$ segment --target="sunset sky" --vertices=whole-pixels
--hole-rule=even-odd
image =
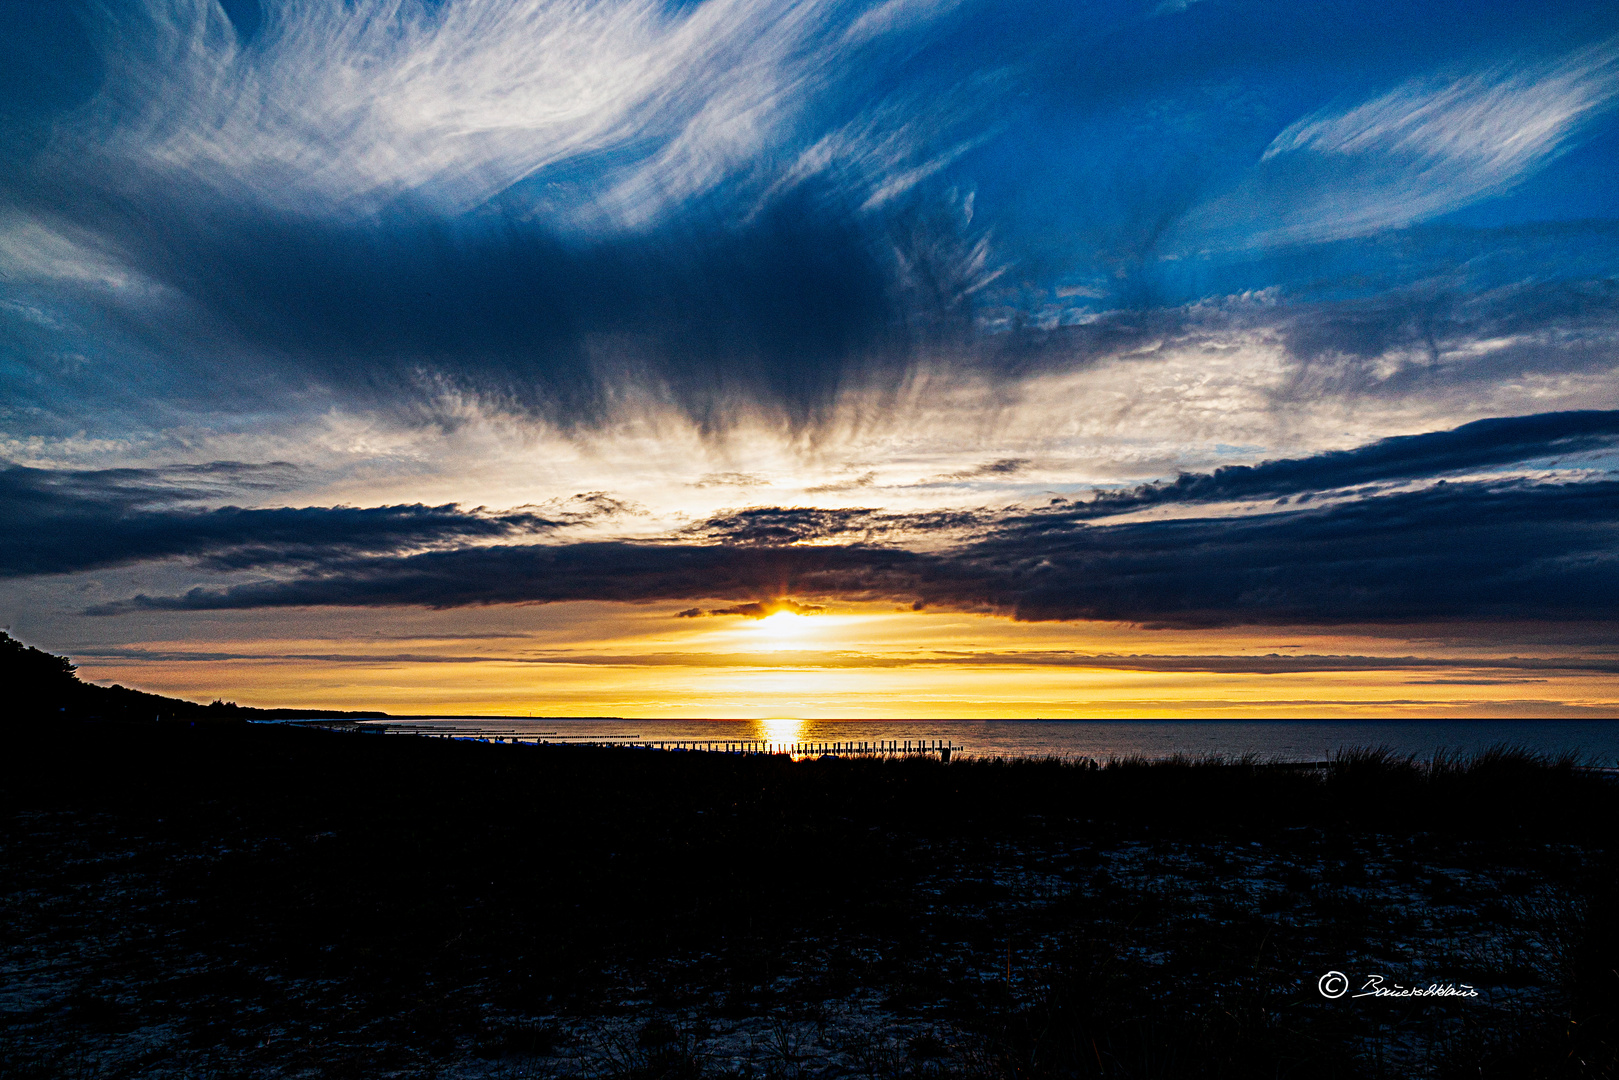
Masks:
[[[428,712],[646,717],[1619,716],[1619,6],[1611,3],[944,0],[65,0],[0,3],[0,619],[26,643],[73,656],[84,677],[207,701]]]

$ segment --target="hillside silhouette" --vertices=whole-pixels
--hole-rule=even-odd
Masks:
[[[47,720],[51,719],[244,722],[250,720],[302,718],[333,719],[379,717],[386,713],[296,709],[258,709],[218,699],[208,705],[146,692],[118,685],[100,686],[80,679],[70,659],[29,646],[0,630],[0,684],[6,687],[5,700],[0,709],[14,720]]]

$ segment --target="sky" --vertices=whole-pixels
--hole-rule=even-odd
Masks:
[[[943,0],[0,0],[0,623],[25,642],[74,657],[83,677],[201,700],[422,713],[635,717],[1619,716],[1619,7],[1604,3]]]

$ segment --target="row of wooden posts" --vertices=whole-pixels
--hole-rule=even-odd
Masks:
[[[763,740],[658,740],[637,742],[628,744],[650,748],[670,750],[699,750],[715,752],[753,754],[787,754],[796,757],[835,756],[894,756],[939,755],[947,762],[952,753],[964,749],[946,740],[925,740],[819,741],[777,743]]]
[[[432,737],[517,744],[630,747],[671,751],[697,751],[738,754],[783,754],[796,757],[847,756],[877,757],[938,756],[945,762],[964,749],[948,740],[932,739],[779,742],[765,740],[690,740],[644,740],[636,736],[614,737],[559,737],[553,732],[543,733],[489,730],[448,732],[389,726],[386,733],[421,735]]]

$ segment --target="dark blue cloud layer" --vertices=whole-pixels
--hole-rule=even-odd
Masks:
[[[1307,458],[1273,461],[1254,466],[1226,466],[1207,474],[1184,474],[1171,483],[1146,485],[1131,491],[1108,493],[1070,510],[1075,517],[1118,514],[1165,504],[1291,497],[1358,485],[1411,481],[1467,471],[1494,469],[1537,460],[1566,457],[1613,448],[1619,441],[1619,411],[1590,410],[1480,420],[1449,431],[1394,437],[1352,450],[1331,452]]]
[[[1023,620],[1101,619],[1167,625],[1379,623],[1433,620],[1607,620],[1619,598],[1619,481],[1550,482],[1519,478],[1449,482],[1392,494],[1366,494],[1364,484],[1418,480],[1609,448],[1619,434],[1619,413],[1577,412],[1487,421],[1311,458],[1222,470],[1087,503],[1056,502],[1044,509],[896,514],[866,509],[758,508],[717,517],[659,541],[450,546],[458,541],[556,525],[527,515],[466,514],[447,507],[188,512],[110,515],[99,525],[110,550],[62,548],[47,562],[43,543],[12,553],[12,572],[36,572],[116,557],[205,555],[214,566],[291,566],[292,575],[161,597],[141,596],[95,608],[96,615],[135,610],[199,610],[326,605],[443,607],[580,600],[627,602],[725,600],[735,604],[715,611],[757,615],[784,601],[878,601],[999,613]],[[1346,498],[1259,514],[1095,525],[1086,519],[1147,506],[1325,492],[1357,488]],[[52,500],[34,471],[13,470],[0,476],[32,489],[35,512],[46,522],[104,504],[81,493]]]
[[[937,553],[874,545],[746,546],[601,543],[484,548],[334,560],[295,578],[198,589],[173,597],[142,596],[92,609],[94,615],[139,610],[209,610],[332,605],[445,607],[580,600],[635,602],[720,599],[751,603],[786,597],[823,601],[879,601],[1002,614],[1026,621],[1100,619],[1168,626],[1292,625],[1460,620],[1610,620],[1619,595],[1619,483],[1455,485],[1314,509],[1234,519],[1199,519],[1110,526],[1027,522],[1002,528],[991,537]]]
[[[541,414],[561,424],[588,424],[604,419],[615,392],[635,386],[719,425],[717,410],[754,402],[775,405],[804,420],[823,412],[845,378],[900,357],[923,329],[936,333],[952,319],[947,303],[904,286],[884,231],[802,191],[742,223],[721,208],[627,240],[566,240],[542,227],[514,223],[498,207],[451,222],[402,206],[377,219],[335,225],[164,195],[133,205],[111,198],[77,208],[100,235],[115,237],[121,258],[185,298],[180,306],[119,315],[128,333],[190,349],[224,349],[283,382],[312,381],[358,405],[423,400],[449,387],[498,407]]]
[[[183,556],[219,569],[240,569],[277,564],[324,561],[359,552],[396,552],[411,548],[546,531],[568,522],[525,512],[489,514],[448,505],[431,507],[420,504],[363,508],[331,507],[244,509],[232,506],[205,510],[181,505],[217,493],[220,486],[251,487],[284,471],[273,467],[220,463],[174,469],[42,470],[12,465],[0,469],[0,516],[8,524],[0,533],[0,577],[62,573]]]

